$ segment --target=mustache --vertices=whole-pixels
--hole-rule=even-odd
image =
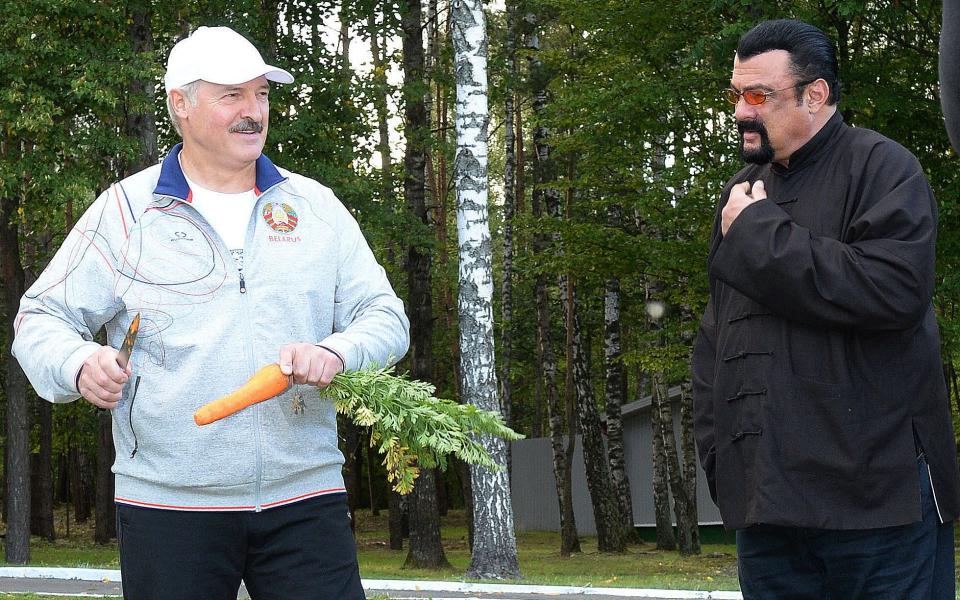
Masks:
[[[238,123],[230,127],[228,131],[231,133],[247,133],[245,132],[260,133],[263,131],[263,124],[250,118],[245,118]]]
[[[756,132],[766,135],[766,129],[762,122],[750,119],[748,120],[737,120],[737,126],[738,130],[741,135],[745,132]]]

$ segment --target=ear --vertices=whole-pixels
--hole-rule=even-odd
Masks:
[[[178,89],[170,90],[170,98],[173,109],[178,118],[182,119],[188,116],[188,108],[189,102],[185,95]]]
[[[805,102],[811,114],[819,112],[827,103],[829,96],[830,90],[826,81],[821,78],[807,85],[804,92]]]

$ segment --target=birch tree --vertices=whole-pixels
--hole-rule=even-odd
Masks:
[[[561,402],[557,384],[557,361],[552,338],[552,323],[550,314],[551,294],[550,277],[543,271],[536,276],[535,291],[537,314],[537,346],[538,382],[543,382],[548,415],[554,473],[560,519],[561,544],[560,555],[565,556],[580,552],[572,495],[572,463],[576,440],[574,405],[571,399]],[[537,157],[533,164],[535,187],[532,192],[533,213],[538,220],[546,218],[553,220],[558,218],[560,200],[549,140],[550,131],[541,121],[548,105],[547,78],[539,55],[540,49],[538,14],[530,12],[524,16],[524,46],[527,51],[528,73],[532,96],[532,109],[536,124],[533,130],[533,142]],[[557,233],[538,232],[534,237],[533,248],[535,254],[546,256],[551,244],[557,243]],[[567,434],[564,440],[564,419],[567,425]]]
[[[632,500],[626,466],[623,433],[622,408],[627,390],[627,382],[621,358],[621,286],[619,278],[614,277],[606,280],[604,303],[604,355],[606,371],[606,411],[608,458],[614,494],[619,503],[621,522],[628,540],[634,538]],[[608,216],[612,225],[617,225],[622,218],[622,212],[619,206],[613,206],[608,209]]]
[[[486,410],[499,410],[494,354],[492,294],[493,290],[492,254],[488,217],[487,128],[489,120],[487,97],[487,38],[481,0],[455,0],[452,6],[451,36],[453,41],[456,88],[456,117],[457,151],[454,165],[457,196],[457,221],[459,256],[459,287],[458,310],[460,321],[462,392],[464,400]],[[509,476],[505,466],[507,452],[506,443],[501,439],[484,436],[482,443],[493,458],[505,468],[497,472],[474,466],[470,468],[474,497],[474,540],[471,562],[466,576],[487,579],[516,578],[520,576],[513,522]]]

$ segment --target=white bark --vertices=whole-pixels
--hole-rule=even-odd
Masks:
[[[495,370],[492,302],[493,290],[492,253],[488,217],[487,129],[489,118],[487,96],[487,41],[481,0],[454,0],[452,7],[451,34],[454,46],[457,97],[456,106],[457,153],[454,167],[457,196],[457,221],[459,252],[459,298],[462,386],[464,400],[486,410],[500,411]],[[474,546],[467,576],[485,579],[519,578],[509,478],[506,468],[506,443],[498,438],[483,437],[482,443],[490,454],[504,468],[497,472],[478,467],[471,467],[474,509]]]

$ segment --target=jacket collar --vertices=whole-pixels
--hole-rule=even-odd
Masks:
[[[788,168],[776,163],[772,163],[771,168],[774,173],[787,177],[811,164],[815,163],[824,150],[830,147],[843,127],[843,119],[841,113],[838,109],[818,132],[805,144],[791,155]]]
[[[155,195],[168,196],[187,202],[191,202],[191,193],[178,159],[179,154],[182,148],[182,143],[177,143],[162,162],[160,175],[154,193]],[[261,153],[256,162],[256,181],[254,190],[257,196],[285,180],[276,167],[265,155]]]

